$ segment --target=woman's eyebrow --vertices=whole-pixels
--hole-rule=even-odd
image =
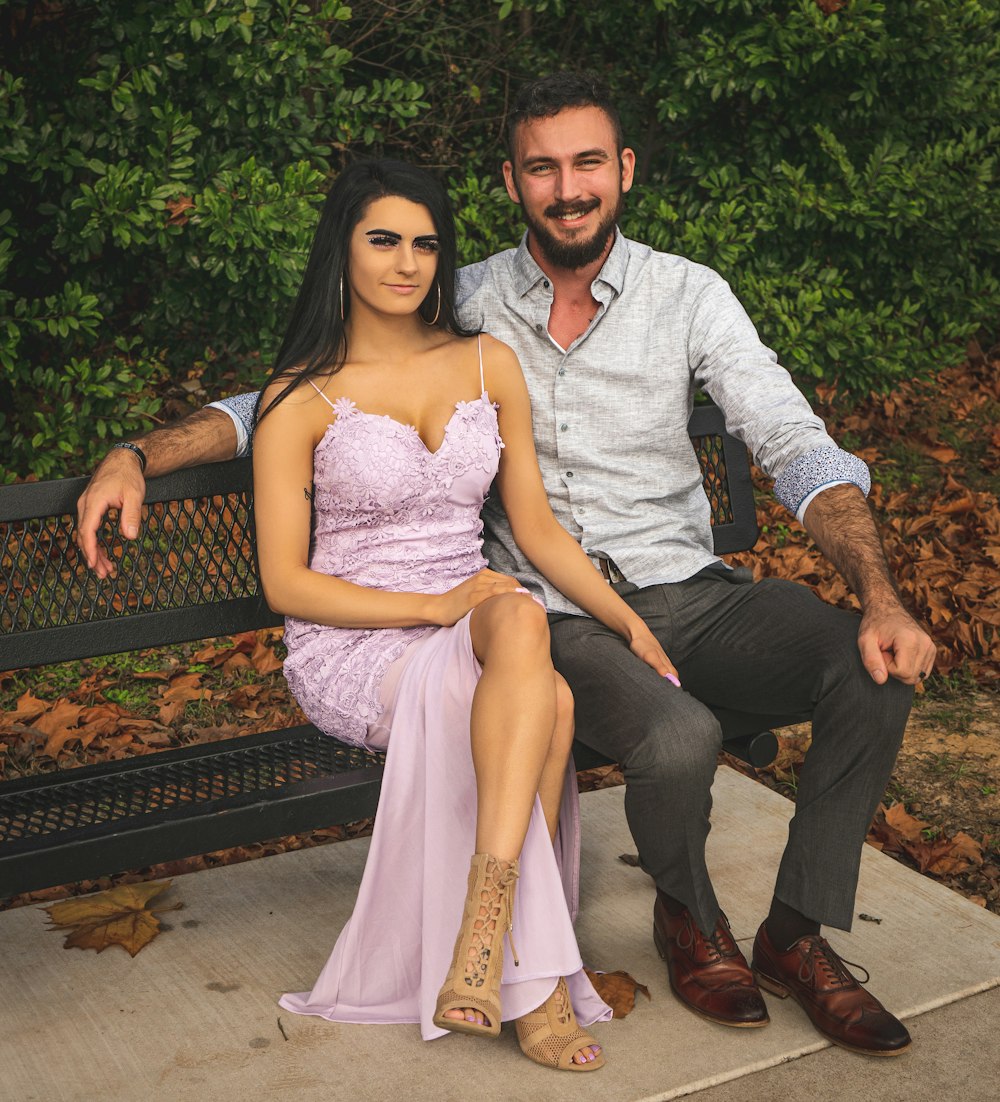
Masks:
[[[367,236],[376,235],[384,236],[392,238],[398,241],[402,239],[400,234],[386,229],[376,228],[365,231]]]
[[[435,242],[439,240],[439,235],[435,233],[416,236],[413,241],[417,242],[424,242],[433,241]]]

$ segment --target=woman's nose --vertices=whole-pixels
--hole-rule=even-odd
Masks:
[[[401,242],[396,251],[396,259],[395,268],[401,274],[411,274],[417,271],[417,266],[415,253],[412,247]]]

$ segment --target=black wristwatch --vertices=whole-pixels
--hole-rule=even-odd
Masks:
[[[142,473],[144,474],[147,464],[147,458],[143,450],[136,443],[125,441],[114,443],[111,450],[118,449],[126,449],[132,452],[137,456],[140,463]]]

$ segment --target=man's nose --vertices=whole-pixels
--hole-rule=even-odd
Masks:
[[[556,181],[556,198],[563,202],[568,202],[579,198],[581,194],[581,187],[574,167],[568,166],[559,169]]]

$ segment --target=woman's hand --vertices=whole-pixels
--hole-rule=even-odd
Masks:
[[[634,632],[629,644],[630,650],[659,674],[680,688],[680,682],[677,669],[669,659],[651,631],[645,625],[640,629]]]
[[[528,593],[517,579],[485,568],[477,574],[437,597],[437,611],[436,622],[443,626],[452,626],[470,611],[489,598],[512,592]]]

